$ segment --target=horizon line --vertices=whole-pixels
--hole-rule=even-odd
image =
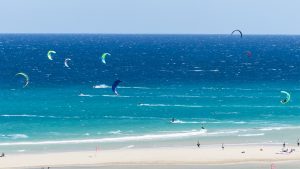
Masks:
[[[33,33],[33,32],[28,33],[24,32],[15,32],[17,33],[12,32],[8,32],[6,33],[0,32],[0,35],[52,35],[50,34],[55,35],[197,35],[203,35],[222,36],[231,35],[231,32],[227,34],[223,33],[217,34],[219,33],[95,33],[90,33],[72,32],[61,32],[57,33],[53,32],[46,33],[40,32]],[[261,33],[255,34],[252,33],[248,34],[243,33],[243,36],[300,36],[300,34],[265,34]]]

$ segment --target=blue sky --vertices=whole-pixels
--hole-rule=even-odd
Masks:
[[[243,30],[244,34],[300,34],[300,0],[0,0],[0,33],[120,33],[124,34],[129,33],[165,34],[163,33],[176,34],[227,34],[237,28]]]

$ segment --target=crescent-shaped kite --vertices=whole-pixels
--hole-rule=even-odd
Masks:
[[[108,53],[103,53],[101,57],[102,63],[105,64],[106,64],[106,60],[105,60],[107,56],[110,56],[112,54]]]
[[[29,83],[29,76],[25,73],[21,72],[19,73],[18,73],[14,76],[21,76],[25,78],[25,83],[23,87],[24,89]]]
[[[237,30],[232,31],[231,35],[232,35],[236,32],[239,32],[241,39],[243,36],[243,34],[241,30],[235,29]]]
[[[52,50],[50,50],[49,52],[48,50],[47,56],[49,60],[53,60],[51,53],[52,54],[56,54],[56,52]]]

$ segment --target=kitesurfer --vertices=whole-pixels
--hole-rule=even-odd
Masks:
[[[235,29],[237,30],[232,31],[231,35],[233,35],[235,32],[239,32],[240,34],[241,39],[243,36],[243,34],[241,30]]]
[[[174,117],[171,119],[171,123],[174,123],[175,122],[175,118]]]
[[[50,50],[49,52],[48,50],[47,56],[49,60],[53,60],[51,53],[52,54],[56,54],[56,52],[52,50]]]
[[[282,105],[283,104],[287,103],[287,98],[283,99],[285,100],[281,100]]]
[[[110,56],[112,54],[108,53],[103,53],[101,57],[102,63],[105,64],[106,64],[106,59],[105,61],[106,57],[106,56]]]
[[[66,58],[64,62],[64,66],[68,68],[70,68],[68,64],[68,61],[72,60],[70,58]]]
[[[121,80],[117,80],[113,83],[112,87],[112,91],[117,95],[119,95],[116,89],[119,84],[119,83],[123,82]]]
[[[25,73],[22,72],[18,73],[14,76],[19,76],[19,75],[25,78],[25,83],[23,87],[24,89],[29,83],[29,76]]]
[[[281,91],[281,93],[286,95],[284,99],[280,101],[282,104],[285,104],[289,102],[291,98],[291,96],[288,92],[284,91]]]

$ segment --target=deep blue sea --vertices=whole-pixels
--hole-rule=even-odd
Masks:
[[[300,132],[300,36],[246,36],[242,37],[226,35],[139,35],[47,34],[1,34],[0,39],[0,150],[19,153],[36,151],[89,150],[99,146],[104,149],[170,146],[193,146],[198,140],[203,144],[280,144],[285,141],[289,144],[295,144]],[[111,86],[116,79],[122,80],[118,88],[119,97],[112,92]],[[285,90],[291,94],[291,100],[286,105],[279,102],[286,97],[280,92]],[[24,71],[29,77],[29,85],[23,89],[24,77],[14,75]],[[111,53],[106,58],[106,64],[101,63],[101,55],[106,52]],[[48,59],[47,54],[48,50],[54,50],[53,60]],[[64,66],[65,58],[70,58],[69,68]],[[171,118],[175,118],[175,123],[170,123]]]

